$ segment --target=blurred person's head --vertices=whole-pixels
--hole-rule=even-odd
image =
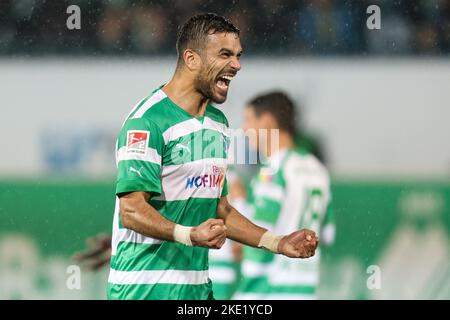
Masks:
[[[226,99],[230,81],[237,73],[242,68],[239,61],[242,50],[239,37],[239,29],[225,18],[211,13],[195,15],[191,18],[182,26],[178,35],[176,46],[178,54],[177,72],[182,72],[184,77],[190,77],[196,90],[206,98],[216,103],[223,103]]]
[[[279,91],[274,91],[254,97],[247,104],[244,113],[244,118],[243,129],[249,136],[253,136],[257,139],[250,139],[250,145],[253,149],[258,150],[263,147],[267,150],[260,151],[272,153],[267,149],[271,144],[272,130],[279,130],[279,144],[280,148],[288,148],[293,146],[294,138],[296,134],[296,109],[294,103],[286,93]],[[262,133],[266,131],[267,141],[267,147],[260,143]]]
[[[436,53],[439,49],[439,39],[438,30],[430,23],[423,23],[417,26],[416,37],[416,48],[415,48],[418,53]]]
[[[239,36],[241,40],[245,43],[247,38],[249,37],[249,31],[251,22],[250,20],[251,16],[249,14],[249,10],[244,7],[244,8],[237,7],[228,14],[228,16],[230,20],[234,24],[239,26],[240,32]]]
[[[132,12],[132,18],[130,22],[130,26],[131,42],[136,50],[140,52],[158,52],[165,43],[167,38],[167,15],[164,10],[150,6],[142,7],[135,8]]]
[[[102,45],[105,49],[111,49],[118,48],[123,45],[124,40],[129,27],[129,10],[115,7],[111,7],[106,9],[98,24],[98,34],[100,41]]]

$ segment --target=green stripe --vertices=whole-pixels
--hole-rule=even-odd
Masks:
[[[194,118],[185,111],[176,105],[167,97],[166,97],[157,103],[144,113],[143,117],[150,119],[157,124],[162,133],[171,127],[187,120],[193,119]]]
[[[118,179],[116,189],[116,194],[121,192],[140,191],[155,192],[159,194],[161,193],[160,165],[154,163],[136,160],[125,160],[118,163]],[[129,170],[132,167],[139,171],[142,177],[137,173]]]
[[[228,284],[222,283],[217,283],[215,280],[212,284],[212,288],[214,296],[215,299],[220,300],[229,300],[232,296],[235,290],[235,284],[233,283]]]
[[[143,285],[120,285],[108,283],[107,290],[107,295],[108,299],[113,300],[121,299],[124,300],[204,300],[211,299],[212,295],[212,286],[210,282],[206,284],[196,285],[181,285],[165,284]]]
[[[281,202],[265,197],[257,197],[255,200],[255,212],[253,217],[254,219],[265,223],[276,224],[280,213],[281,207]]]
[[[160,171],[161,165],[156,163],[146,161],[136,160],[123,160],[118,163],[118,171],[121,178],[126,178],[129,180],[140,179],[157,180],[160,184]],[[141,176],[137,173],[133,171],[130,171],[130,167],[132,167],[140,172]]]
[[[190,247],[179,243],[169,242],[164,242],[160,244],[151,244],[127,242],[119,242],[117,249],[117,254],[111,257],[111,268],[121,271],[165,270],[194,270],[199,271],[208,269],[208,249],[203,247]]]
[[[206,116],[217,122],[222,123],[226,126],[228,127],[228,122],[225,116],[221,110],[209,104],[208,104],[205,112],[205,116]]]

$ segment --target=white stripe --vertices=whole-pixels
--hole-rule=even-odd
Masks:
[[[110,269],[108,282],[114,284],[131,284],[135,285],[146,284],[192,284],[192,285],[209,283],[208,270],[201,271],[179,270],[156,270],[134,271],[119,271],[114,269]]]
[[[234,270],[230,267],[221,267],[211,266],[210,264],[209,272],[209,276],[212,281],[212,282],[221,283],[230,283],[234,282],[236,278],[236,274]]]
[[[202,124],[196,119],[191,119],[184,121],[176,124],[176,125],[170,127],[163,132],[163,137],[166,145],[169,141],[175,140],[181,137],[190,133],[198,131],[202,129]]]
[[[319,282],[319,278],[318,271],[314,270],[308,271],[295,271],[279,269],[273,269],[273,272],[268,272],[268,280],[270,284],[275,285],[284,285],[288,286],[291,285],[312,286],[316,286]]]
[[[145,99],[144,97],[143,99],[142,99],[134,106],[125,119],[122,124],[122,128],[123,126],[124,125],[126,121],[131,115],[138,107]]]
[[[217,166],[222,168],[226,171],[227,163],[227,159],[221,158],[205,158],[199,159],[194,161],[182,163],[183,164],[174,164],[170,165],[162,166],[162,176],[171,174],[180,169],[188,173],[197,173],[202,172],[202,168],[205,173],[211,173],[212,166]]]
[[[154,163],[160,165],[161,165],[161,157],[158,153],[156,149],[152,148],[147,148],[145,154],[132,153],[128,152],[127,153],[127,148],[128,147],[124,146],[117,151],[117,163],[121,161],[128,160],[133,160],[144,161]]]
[[[224,124],[216,121],[206,116],[205,115],[203,122],[203,127],[204,129],[208,129],[218,131],[227,136],[230,136],[229,130],[227,126]]]
[[[320,241],[321,239],[322,244],[329,245],[330,245],[334,242],[336,233],[336,229],[334,224],[326,224],[321,231],[321,236]]]
[[[233,296],[232,300],[313,300],[317,298],[315,294],[290,294],[286,293],[280,294],[272,293],[266,294],[250,293],[246,293],[238,292]]]
[[[125,242],[143,244],[159,244],[163,242],[162,240],[157,239],[145,236],[132,230],[125,228],[121,228],[116,232],[116,236],[118,240],[118,242]]]
[[[186,188],[188,178],[190,179],[204,175],[218,175],[213,172],[213,166],[222,167],[225,173],[228,160],[221,158],[206,158],[178,165],[163,166],[161,173],[161,182],[162,194],[154,199],[159,200],[169,201],[178,200],[186,200],[190,198],[219,198],[222,190],[219,186],[215,187],[202,187],[204,186],[189,188],[191,187]]]
[[[161,90],[158,90],[140,107],[132,117],[132,119],[135,119],[140,118],[144,115],[146,111],[156,104],[168,96]]]
[[[177,139],[188,134],[205,129],[209,129],[217,131],[227,136],[230,136],[229,129],[223,124],[213,120],[208,117],[204,117],[203,124],[198,120],[194,118],[176,124],[170,127],[163,132],[163,137],[166,145],[169,142]]]

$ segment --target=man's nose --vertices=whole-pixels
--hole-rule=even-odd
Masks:
[[[237,71],[239,71],[241,69],[241,65],[239,60],[235,57],[234,57],[231,62],[230,66]]]

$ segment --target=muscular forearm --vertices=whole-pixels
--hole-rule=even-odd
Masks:
[[[134,231],[146,236],[162,240],[174,241],[173,233],[174,234],[175,223],[167,219],[158,212],[157,210],[147,203],[148,197],[145,193],[140,193],[137,198],[136,195],[128,194],[121,197],[120,201],[121,217],[123,226]]]
[[[225,227],[222,220],[218,219],[210,219],[197,226],[184,226],[173,222],[167,219],[148,203],[151,194],[143,192],[134,192],[124,195],[120,199],[120,208],[122,223],[124,227],[146,236],[162,240],[173,241],[190,246],[202,246],[216,249],[222,246],[226,238]]]
[[[267,230],[256,225],[242,215],[233,207],[226,201],[220,201],[217,213],[218,217],[224,220],[226,228],[227,238],[231,239],[246,245],[257,247],[260,242],[262,236]]]
[[[227,237],[243,244],[255,247],[261,247],[275,253],[279,253],[289,257],[300,258],[306,258],[313,256],[318,244],[318,239],[313,231],[305,229],[294,232],[288,235],[277,235],[273,234],[269,231],[254,224],[243,216],[234,208],[230,205],[225,197],[222,197],[219,202],[217,213],[218,218],[223,219],[225,224]]]

